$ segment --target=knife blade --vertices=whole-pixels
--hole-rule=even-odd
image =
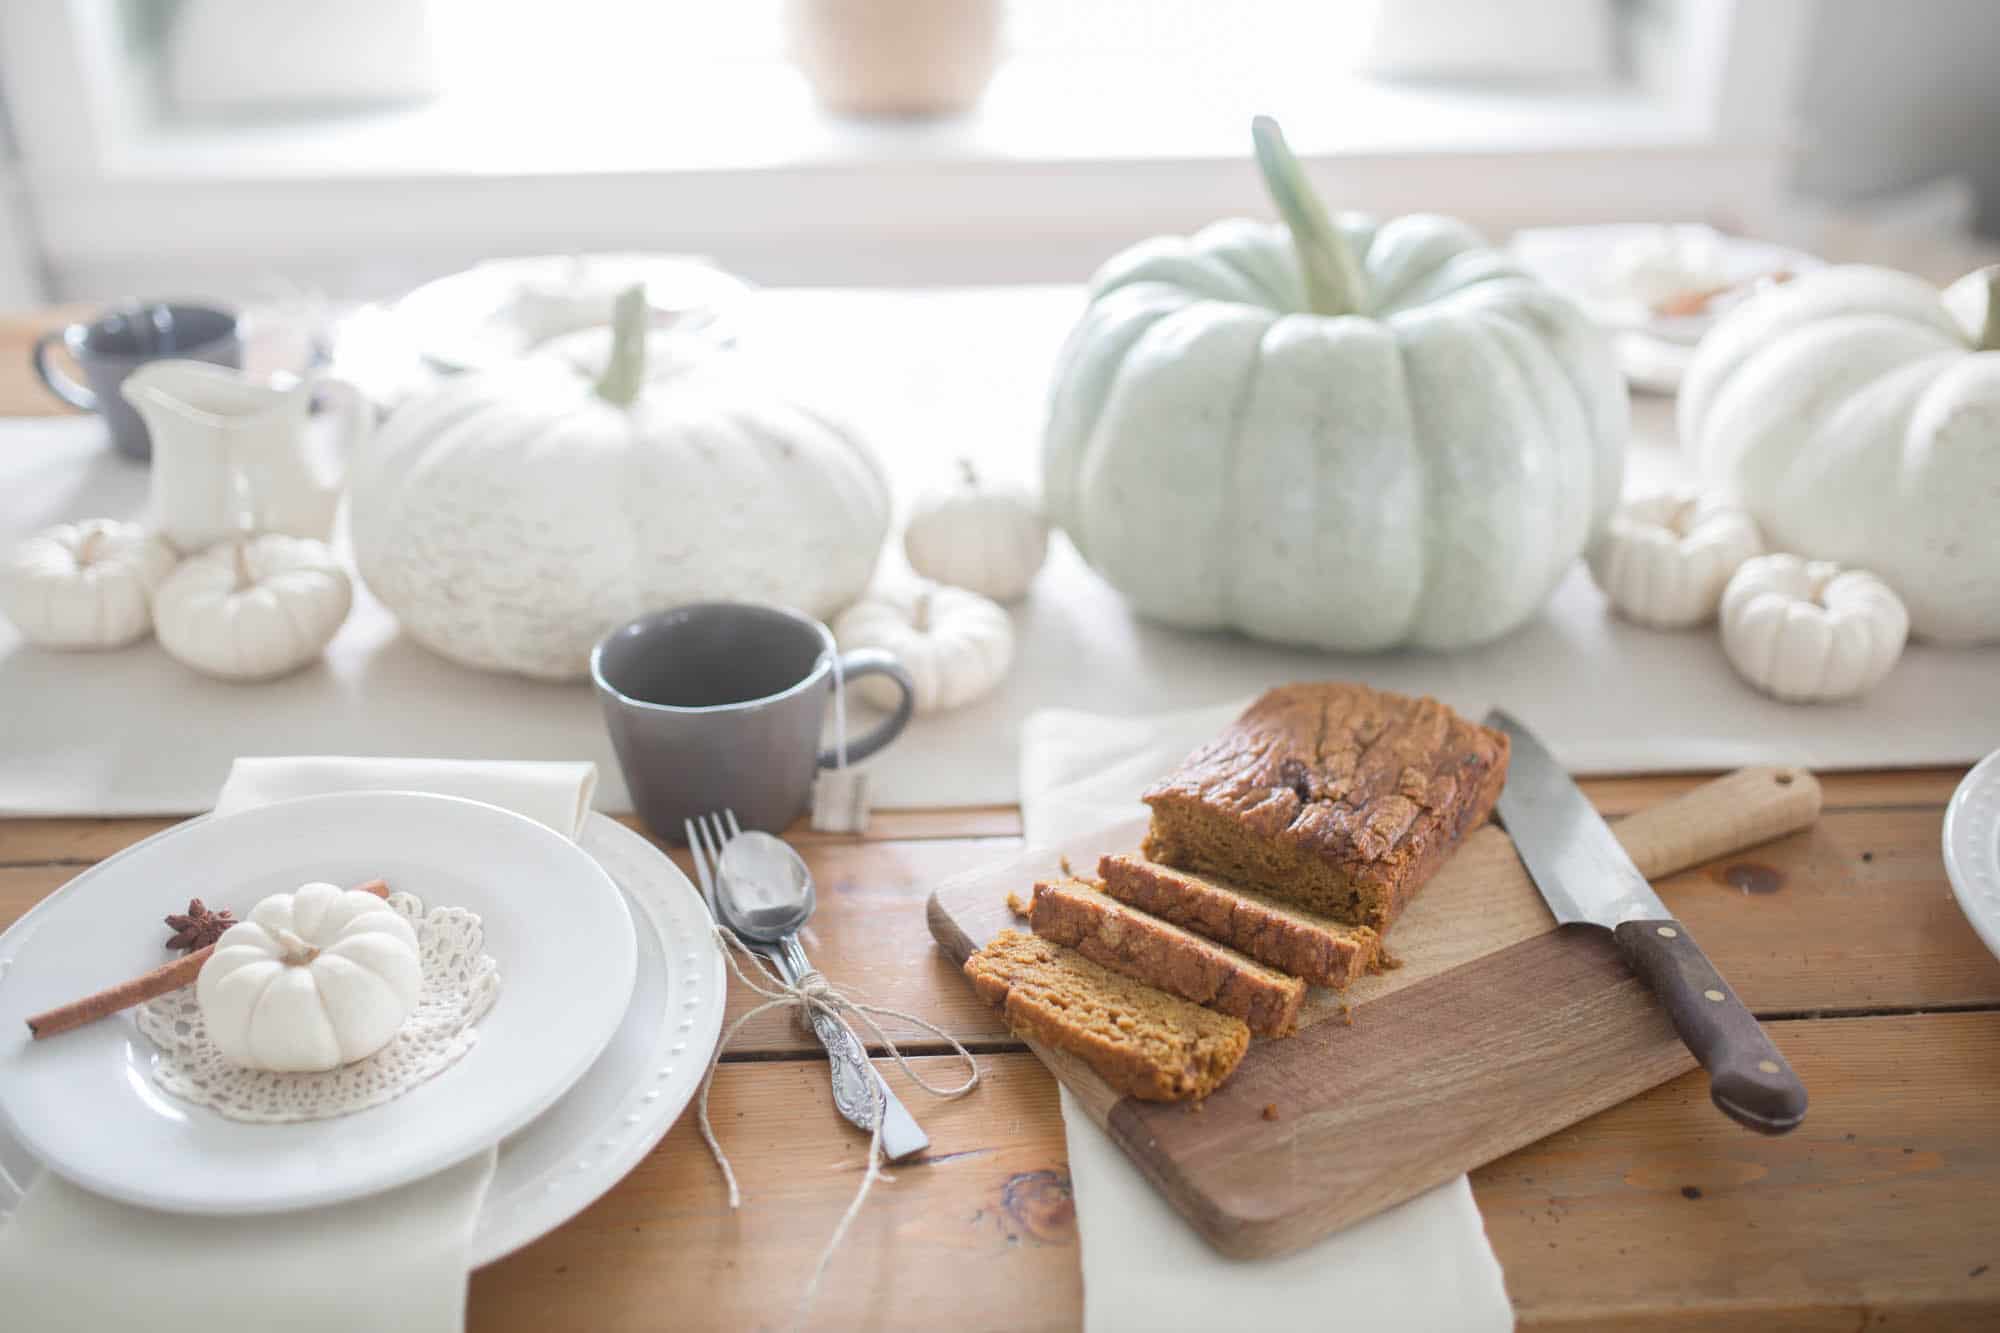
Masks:
[[[1755,1019],[1636,868],[1613,833],[1569,775],[1524,725],[1503,711],[1493,709],[1484,721],[1509,735],[1512,747],[1506,781],[1495,810],[1536,886],[1560,924],[1608,929],[1625,961],[1661,1001],[1680,1036],[1710,1075],[1711,1097],[1718,1109],[1751,1129],[1770,1134],[1786,1133],[1803,1121],[1808,1099],[1802,1083]]]

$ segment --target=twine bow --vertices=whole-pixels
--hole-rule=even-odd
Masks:
[[[712,1128],[708,1105],[710,1088],[722,1055],[745,1024],[768,1011],[795,1006],[803,1022],[814,1011],[840,1020],[850,1016],[859,1020],[890,1054],[904,1074],[931,1096],[947,1100],[964,1096],[976,1087],[981,1077],[976,1059],[959,1041],[933,1023],[906,1011],[854,1001],[842,993],[816,970],[809,970],[795,982],[787,981],[772,968],[763,955],[749,948],[730,930],[718,924],[713,929],[731,973],[763,1001],[737,1018],[722,1035],[703,1081],[697,1108],[700,1132],[726,1182],[731,1210],[740,1207],[740,1193],[733,1169]],[[894,1180],[881,1169],[881,1140],[887,1090],[878,1078],[872,1085],[874,1112],[866,1168],[860,1186],[821,1254],[795,1314],[793,1327],[801,1325],[812,1308],[822,1276],[877,1179]],[[916,1071],[876,1020],[876,1015],[905,1021],[923,1029],[950,1045],[969,1070],[966,1080],[953,1087],[937,1087]],[[751,960],[756,978],[746,972],[738,961],[738,954]]]

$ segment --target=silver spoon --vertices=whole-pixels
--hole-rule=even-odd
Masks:
[[[795,986],[811,967],[796,934],[810,918],[816,906],[814,883],[808,867],[787,842],[759,830],[730,837],[717,860],[716,906],[723,923],[744,939],[766,945],[781,974]],[[874,1088],[879,1086],[883,1100],[882,1149],[891,1161],[925,1150],[928,1138],[868,1060],[864,1047],[849,1026],[837,1016],[814,1008],[809,1011],[810,1024],[829,1057],[835,1104],[843,1116],[862,1130],[874,1129]]]

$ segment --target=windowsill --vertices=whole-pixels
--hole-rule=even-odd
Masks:
[[[1247,154],[1249,116],[1268,109],[1285,121],[1295,148],[1307,159],[1683,150],[1707,145],[1712,137],[1701,116],[1630,87],[1524,91],[1388,83],[1340,75],[1313,89],[1309,107],[1297,95],[1261,103],[1235,90],[1182,86],[1174,71],[1135,69],[1100,85],[1120,89],[1111,99],[1032,67],[1003,69],[975,111],[924,123],[843,119],[820,109],[801,77],[787,66],[761,62],[709,71],[703,84],[664,88],[635,109],[632,100],[568,87],[535,97],[468,90],[421,106],[258,123],[159,123],[138,128],[108,153],[105,176],[124,182],[563,177],[936,167],[1015,166],[1242,160]],[[758,107],[757,119],[714,113],[726,84],[728,105]]]

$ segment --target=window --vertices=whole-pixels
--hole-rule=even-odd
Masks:
[[[284,83],[283,61],[259,61],[255,26],[217,21],[217,10],[298,19],[301,8],[226,0],[52,0],[0,9],[0,81],[14,114],[30,230],[58,294],[96,296],[180,280],[229,293],[276,269],[342,293],[379,293],[483,255],[551,249],[646,247],[706,252],[764,282],[838,283],[1073,280],[1131,238],[1260,207],[1246,158],[1249,115],[1277,113],[1336,203],[1389,212],[1422,207],[1458,212],[1494,229],[1542,221],[1704,216],[1751,207],[1778,170],[1785,80],[1765,53],[1795,45],[1799,0],[1518,0],[1547,22],[1514,25],[1525,40],[1461,29],[1474,17],[1508,12],[1500,0],[1398,0],[1393,6],[1302,0],[1014,0],[1005,6],[1004,57],[984,98],[968,114],[925,122],[860,122],[823,111],[789,56],[783,1],[351,0],[338,38],[315,49],[316,67],[347,62],[389,84],[430,81],[432,98],[363,108],[228,105],[226,84]],[[436,59],[412,75],[409,41],[370,56],[367,10],[385,6],[406,25],[425,17]],[[1382,64],[1428,70],[1424,77],[1385,76]]]

